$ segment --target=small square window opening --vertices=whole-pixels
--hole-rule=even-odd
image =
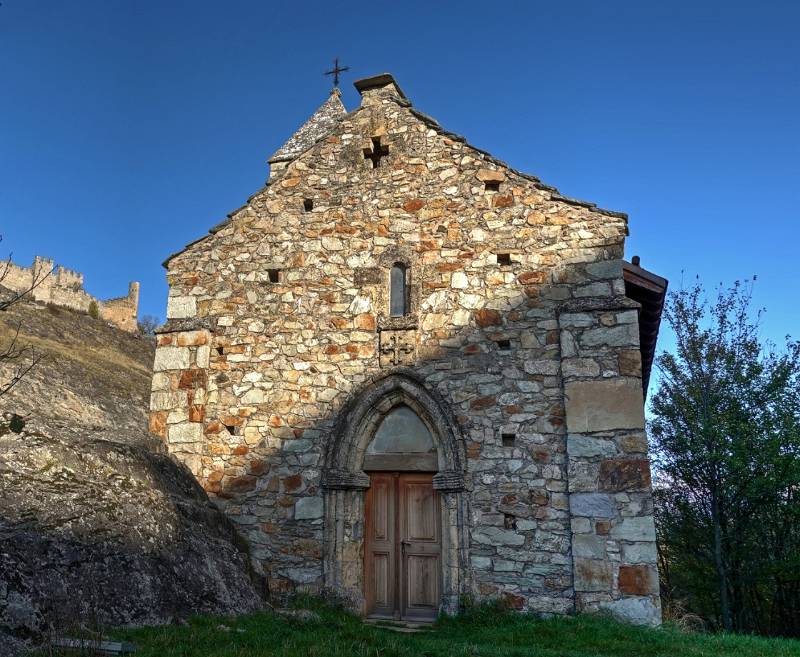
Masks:
[[[492,192],[499,192],[500,188],[500,181],[485,181],[485,191]]]
[[[306,212],[310,212],[313,210],[314,204],[313,199],[307,199],[304,199],[303,203],[304,211]]]
[[[516,434],[512,433],[502,433],[501,435],[502,445],[505,447],[514,447],[516,442]]]
[[[499,339],[501,340],[497,340],[498,349],[505,351],[510,350],[511,346],[510,340],[508,339]]]
[[[509,266],[512,264],[511,255],[510,253],[498,253],[496,257],[497,257],[497,264],[501,266]]]
[[[278,283],[280,280],[280,269],[267,269],[270,284],[271,283]]]

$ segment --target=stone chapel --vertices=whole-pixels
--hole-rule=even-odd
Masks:
[[[639,623],[661,622],[652,493],[643,408],[667,281],[623,259],[628,216],[563,195],[534,176],[518,172],[415,109],[391,74],[356,81],[361,106],[348,113],[337,89],[270,160],[270,181],[227,219],[165,261],[169,286],[167,321],[158,331],[149,428],[191,472],[247,539],[253,567],[265,577],[273,597],[306,591],[330,594],[366,616],[421,621],[457,611],[464,600],[500,598],[515,609],[544,613],[604,610]]]

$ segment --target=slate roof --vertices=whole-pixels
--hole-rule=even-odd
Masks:
[[[334,88],[330,96],[317,110],[270,158],[269,163],[293,160],[321,138],[330,133],[338,122],[347,112],[340,98],[341,93],[338,88]]]

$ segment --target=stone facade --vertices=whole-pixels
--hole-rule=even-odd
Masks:
[[[139,282],[130,282],[127,296],[102,301],[87,293],[83,288],[83,274],[60,266],[55,267],[53,260],[36,255],[31,267],[22,267],[8,261],[0,266],[0,286],[21,294],[26,293],[24,297],[38,302],[50,304],[86,313],[94,302],[97,306],[99,317],[125,331],[133,332],[137,330]]]
[[[566,197],[534,177],[517,172],[415,110],[390,75],[358,82],[362,106],[353,112],[327,107],[325,131],[292,142],[292,159],[280,161],[267,185],[209,234],[168,259],[168,321],[158,334],[149,427],[188,468],[249,540],[254,566],[266,575],[273,594],[329,588],[361,607],[363,584],[364,449],[382,414],[399,402],[413,407],[435,435],[440,469],[433,482],[443,501],[443,610],[456,611],[461,596],[502,597],[516,609],[552,613],[605,609],[642,623],[660,622],[651,488],[644,424],[637,305],[625,296],[622,260],[627,216]],[[398,262],[406,269],[409,286],[408,312],[402,317],[389,317],[389,271]]]

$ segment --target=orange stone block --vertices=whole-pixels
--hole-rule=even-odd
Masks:
[[[425,204],[425,202],[419,199],[410,199],[404,203],[403,208],[406,212],[416,212],[422,208]]]
[[[478,326],[483,327],[501,325],[502,321],[500,313],[497,310],[483,309],[475,312],[475,319]]]
[[[189,408],[188,418],[190,422],[203,422],[205,415],[205,406],[201,404],[192,404]]]
[[[148,426],[149,432],[162,438],[166,438],[167,430],[167,412],[165,411],[150,412]]]
[[[298,490],[302,485],[302,477],[300,474],[296,474],[286,477],[283,481],[284,489],[288,492],[293,492]]]
[[[355,319],[355,327],[364,330],[372,331],[376,329],[376,321],[374,315],[370,313],[362,313],[364,314],[357,315]]]
[[[265,474],[269,472],[270,468],[270,464],[267,460],[261,459],[255,459],[250,462],[249,467],[249,473],[255,476],[260,476]]]
[[[177,342],[178,346],[200,346],[208,343],[208,335],[203,331],[192,331],[194,332],[180,333],[177,337]]]
[[[541,271],[527,271],[525,272],[521,272],[518,277],[519,282],[523,285],[543,284],[547,279],[547,272]]]
[[[656,577],[652,568],[645,565],[621,565],[619,571],[619,589],[621,593],[631,595],[646,595],[655,593],[656,589]]]
[[[492,395],[488,395],[490,396],[485,396],[474,399],[470,402],[470,408],[473,410],[483,410],[492,407],[496,405],[496,397]]]

